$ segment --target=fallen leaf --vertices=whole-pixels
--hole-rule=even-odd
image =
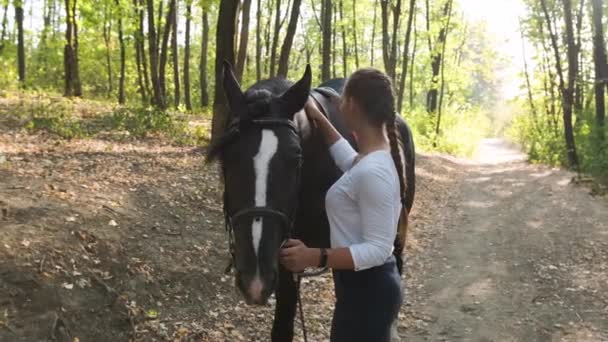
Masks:
[[[71,290],[73,289],[74,285],[72,284],[67,283],[63,283],[61,286],[66,289]]]
[[[113,226],[118,226],[118,223],[114,220],[110,220],[108,224],[108,225]]]

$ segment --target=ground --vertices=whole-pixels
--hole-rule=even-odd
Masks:
[[[273,307],[247,307],[233,286],[232,276],[223,274],[228,258],[220,201],[221,186],[215,165],[206,164],[201,148],[172,146],[158,136],[139,140],[104,136],[66,141],[43,132],[33,134],[16,127],[0,116],[0,341],[268,341]],[[476,161],[437,155],[418,155],[418,191],[411,220],[412,226],[405,279],[407,294],[399,322],[400,334],[408,341],[608,341],[608,206],[605,199],[590,196],[587,189],[571,184],[571,172],[526,164],[517,153],[500,140],[486,140]],[[309,341],[327,341],[333,301],[330,274],[305,280],[302,289]],[[301,340],[301,329],[296,325],[297,340]]]

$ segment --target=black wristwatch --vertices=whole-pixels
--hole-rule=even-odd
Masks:
[[[318,268],[319,267],[327,267],[328,256],[326,248],[320,248],[320,260]]]

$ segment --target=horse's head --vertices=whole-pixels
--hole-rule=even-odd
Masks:
[[[309,66],[302,79],[292,86],[284,80],[279,79],[254,87],[243,93],[229,64],[225,62],[223,85],[233,120],[222,137],[215,140],[209,150],[209,158],[218,158],[221,162],[224,179],[224,208],[234,239],[231,243],[234,249],[234,267],[236,271],[236,284],[249,304],[264,304],[275,288],[278,278],[278,254],[281,246],[290,231],[299,193],[299,176],[301,165],[301,140],[293,121],[294,115],[302,109],[310,93],[311,74]]]

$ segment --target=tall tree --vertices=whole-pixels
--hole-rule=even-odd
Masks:
[[[605,123],[605,99],[604,88],[607,83],[608,72],[603,27],[603,12],[604,14],[603,0],[592,0],[592,15],[594,31],[593,39],[594,49],[595,80],[594,87],[595,91],[596,127],[599,143],[602,144],[605,139],[605,133],[604,129]]]
[[[76,14],[77,0],[65,0],[66,18],[66,43],[64,49],[64,61],[65,83],[64,96],[82,96],[82,88],[79,74],[78,51],[78,26],[76,18]]]
[[[347,48],[346,33],[344,13],[343,6],[343,1],[345,0],[340,0],[339,3],[340,21],[342,41],[342,51],[343,77],[346,78],[347,76],[348,69]]]
[[[287,29],[287,32],[281,47],[281,51],[279,61],[278,71],[278,75],[286,77],[288,72],[288,62],[292,47],[294,38],[296,32],[298,20],[300,13],[301,0],[294,0],[292,7],[291,14]]]
[[[332,66],[332,77],[335,78],[337,77],[336,66],[337,68],[336,53],[337,55],[336,41],[337,33],[336,35],[337,21],[337,11],[336,4],[334,1],[332,11],[333,15],[332,22],[333,23],[332,27],[332,31],[331,56],[331,61],[330,65]]]
[[[133,0],[133,3],[137,19],[137,24],[134,35],[134,41],[136,53],[135,55],[136,59],[137,76],[139,91],[142,98],[142,102],[145,103],[148,101],[149,83],[144,43],[144,12],[142,0]]]
[[[353,35],[354,47],[355,63],[356,69],[359,69],[360,64],[359,59],[358,35],[357,32],[357,18],[356,5],[356,1],[354,0],[352,1],[353,23],[353,31],[352,29]]]
[[[374,3],[373,19],[372,26],[372,32],[370,44],[370,47],[371,61],[370,63],[373,67],[374,63],[375,41],[376,33],[376,32],[377,10],[378,0],[375,0]]]
[[[401,12],[401,0],[396,0],[394,6],[390,0],[380,0],[381,8],[382,38],[383,46],[382,44],[383,59],[385,70],[388,76],[393,80],[395,80],[396,72],[397,48],[397,34],[399,26],[399,20]],[[389,5],[392,12],[392,33],[389,33]]]
[[[271,52],[270,57],[270,75],[271,77],[275,76],[275,66],[277,50],[278,43],[280,31],[281,19],[281,0],[276,0],[276,8],[274,26],[274,33],[272,37],[272,44],[270,52]]]
[[[446,42],[447,32],[449,28],[445,23],[441,28],[437,39],[434,46],[431,45],[430,38],[430,31],[428,32],[429,38],[429,46],[431,53],[431,71],[432,73],[430,89],[427,93],[427,112],[434,113],[437,111],[438,104],[439,86],[440,81],[439,78],[443,55],[442,56],[443,47]],[[448,23],[448,19],[451,14],[452,2],[454,0],[446,0],[442,12],[442,22]],[[427,1],[427,32],[430,27],[430,21],[429,14],[430,10]]]
[[[441,47],[441,52],[440,73],[441,73],[439,97],[435,133],[435,139],[432,146],[436,147],[437,143],[437,139],[440,133],[440,128],[442,116],[443,101],[444,97],[445,83],[445,71],[447,38],[451,21],[452,15],[452,7],[453,1],[451,0],[449,2],[450,9],[449,7],[446,25],[445,24],[446,29],[445,34],[443,38],[443,43]]]
[[[199,78],[201,97],[201,106],[205,107],[209,106],[209,99],[207,75],[208,53],[209,29],[208,10],[208,6],[203,6],[202,15],[202,27],[201,52],[199,68]]]
[[[402,56],[402,71],[399,82],[398,93],[398,99],[397,104],[398,112],[401,112],[403,106],[403,102],[406,85],[406,77],[409,64],[408,65],[409,57],[409,47],[413,22],[415,16],[416,8],[416,4],[415,0],[410,0],[409,5],[408,19],[407,24]]]
[[[527,91],[528,95],[528,99],[533,119],[536,125],[537,118],[537,114],[534,101],[532,85],[530,79],[528,68],[527,58],[526,57],[525,41],[524,28],[520,20],[520,30],[522,50],[522,54],[524,66],[524,73],[526,84]]]
[[[190,95],[190,50],[190,31],[192,11],[192,0],[186,0],[186,18],[185,39],[183,75],[184,85],[184,99],[187,110],[192,110],[191,100]]]
[[[18,72],[20,85],[24,87],[25,79],[25,74],[26,70],[25,61],[24,38],[23,25],[24,14],[23,7],[23,0],[15,0],[14,4],[15,10],[15,18],[17,26],[18,34]]]
[[[166,101],[166,68],[170,34],[171,36],[171,29],[173,26],[172,22],[173,16],[173,12],[175,9],[175,0],[170,0],[169,7],[165,21],[165,26],[163,32],[162,44],[160,48],[159,59],[159,83],[161,94],[162,99],[160,107],[165,109],[167,105]]]
[[[177,4],[177,0],[173,4],[173,9],[171,12],[172,16],[171,21],[171,40],[172,62],[173,70],[174,92],[174,104],[176,108],[179,107],[180,101],[180,95],[181,91],[180,86],[179,63],[178,47],[177,40],[177,10],[178,12]]]
[[[118,8],[118,35],[120,50],[120,73],[119,80],[118,97],[118,101],[121,105],[125,103],[125,84],[126,62],[126,50],[125,43],[123,35],[123,29],[122,14],[121,5],[119,0],[115,0],[116,7]]]
[[[0,36],[0,53],[1,55],[4,48],[7,30],[8,22],[8,10],[9,4],[10,3],[6,2],[4,4],[4,8],[2,21],[1,26],[2,26]]]
[[[572,121],[572,117],[574,100],[574,85],[578,71],[578,50],[575,42],[572,12],[572,4],[570,0],[562,0],[564,19],[566,34],[568,68],[567,72],[568,80],[565,79],[562,67],[556,29],[552,24],[552,18],[547,6],[546,0],[540,0],[541,5],[549,32],[551,43],[555,56],[556,69],[559,77],[559,86],[562,97],[562,117],[564,125],[564,131],[569,165],[574,169],[578,169],[578,159],[574,137]]]
[[[242,81],[243,74],[244,72],[247,54],[247,49],[249,37],[249,28],[250,16],[251,0],[244,0],[241,13],[242,19],[240,38],[238,53],[235,71],[236,72],[236,76],[239,81]]]
[[[234,53],[235,23],[237,12],[237,2],[233,0],[220,0],[216,36],[215,82],[214,103],[214,114],[212,124],[212,140],[224,131],[226,124],[230,121],[229,110],[227,107],[227,101],[222,87],[223,81],[223,62],[226,61],[234,65],[235,57]]]
[[[260,82],[262,75],[261,59],[262,57],[262,43],[261,39],[262,35],[262,24],[261,26],[262,18],[262,8],[261,0],[257,0],[256,26],[256,57],[255,61],[256,65],[256,80]]]
[[[150,63],[150,72],[153,89],[153,95],[154,95],[152,103],[156,106],[163,108],[165,105],[160,83],[159,71],[158,48],[157,42],[158,42],[155,24],[154,9],[154,0],[147,0],[148,24],[149,55]]]
[[[410,109],[414,107],[414,96],[415,98],[414,81],[415,66],[417,47],[418,37],[416,25],[416,16],[414,16],[414,42],[412,50],[412,55],[410,67],[410,71],[409,75],[410,75],[409,107]]]
[[[332,0],[322,0],[322,16],[321,20],[322,28],[322,64],[321,77],[322,81],[330,80],[331,76],[331,64],[332,20]]]
[[[113,76],[111,58],[112,51],[111,50],[111,41],[112,19],[112,5],[108,2],[104,2],[104,6],[103,25],[102,33],[105,45],[106,64],[108,83],[108,97],[113,93]]]

